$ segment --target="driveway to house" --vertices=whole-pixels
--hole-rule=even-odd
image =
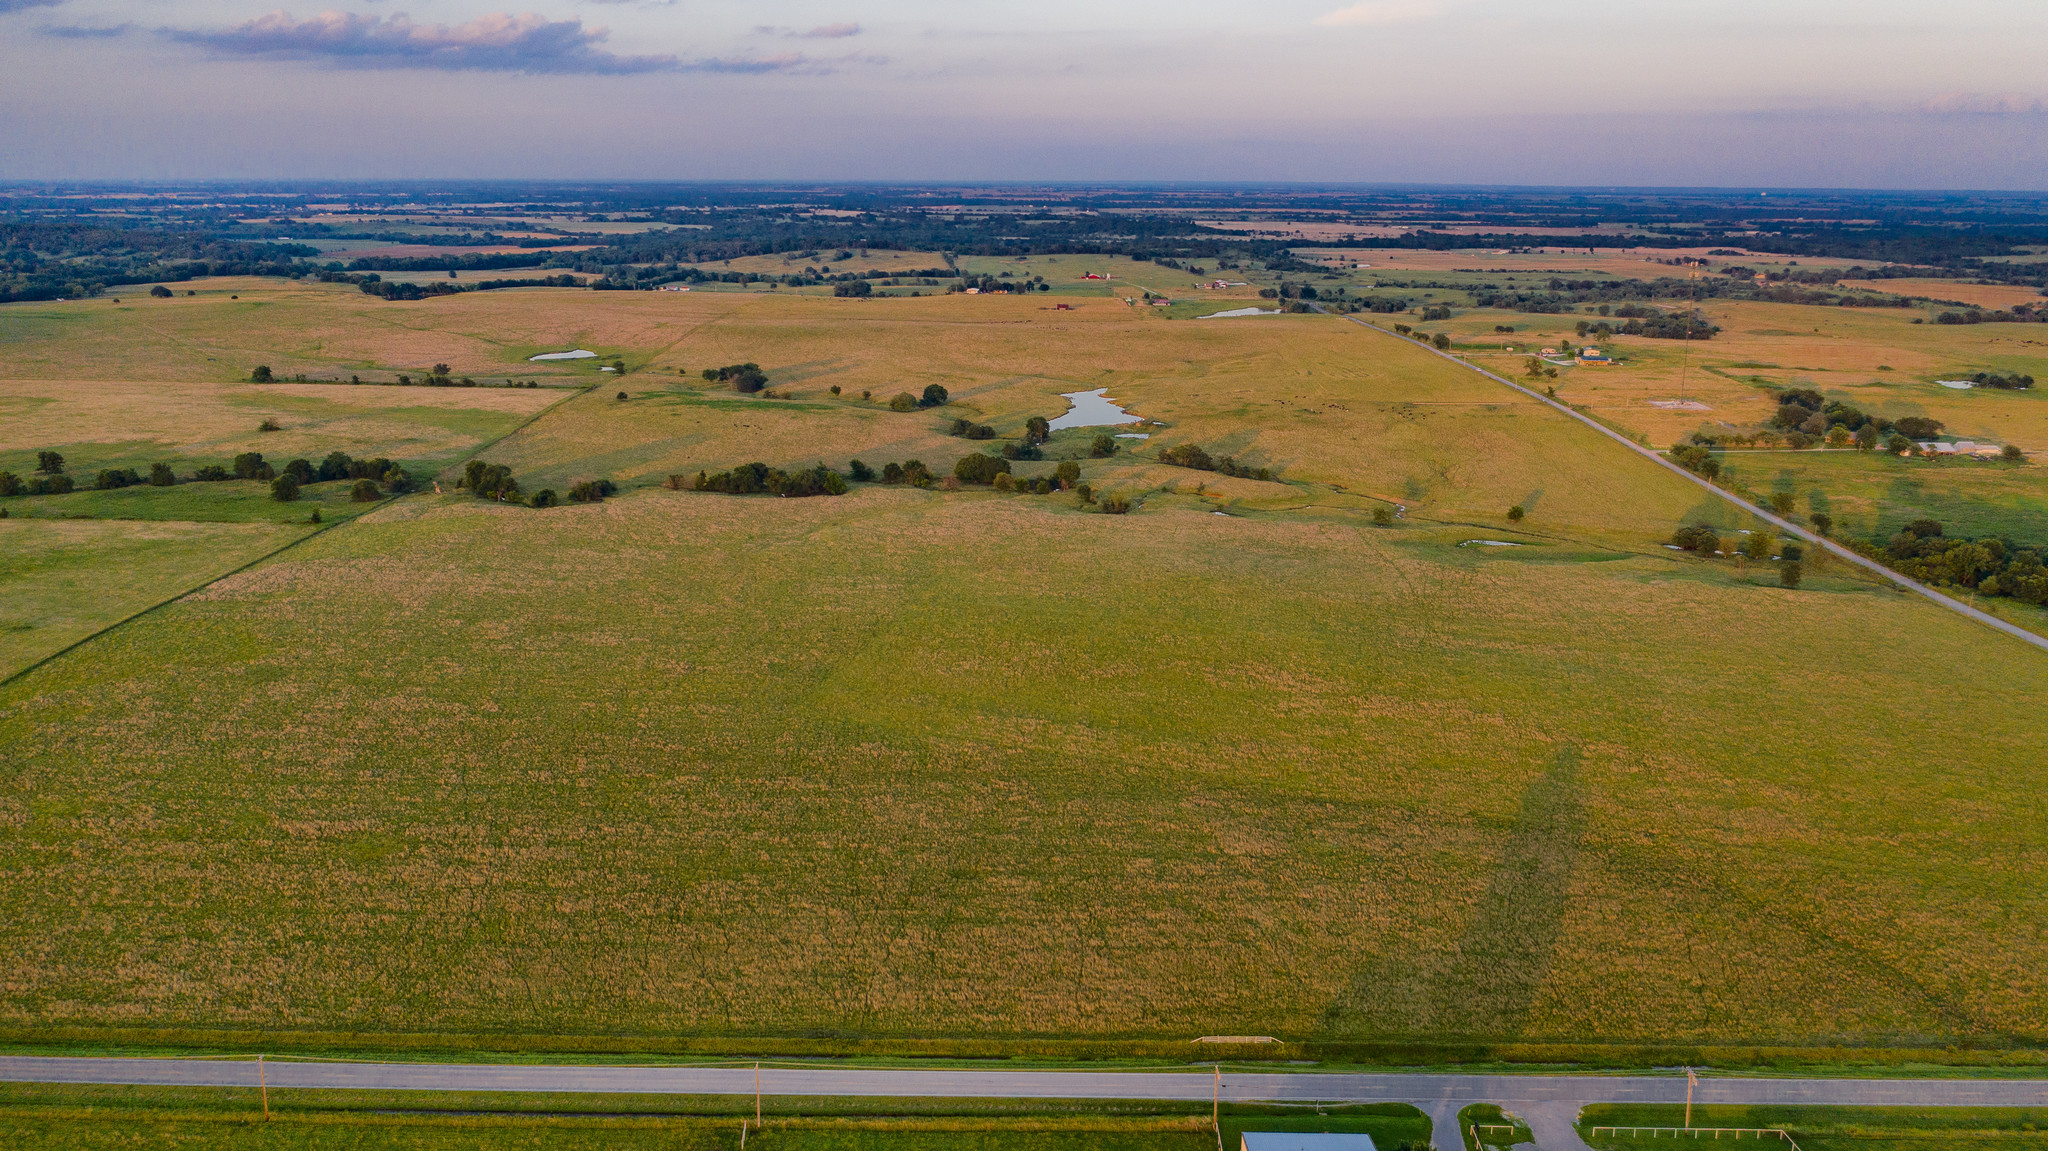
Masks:
[[[1446,1151],[1464,1146],[1455,1126],[1458,1109],[1473,1103],[1495,1103],[1529,1122],[1541,1151],[1581,1151],[1585,1146],[1572,1127],[1582,1107],[1615,1102],[1683,1103],[1686,1089],[1684,1077],[1232,1072],[1217,1081],[1212,1072],[868,1069],[765,1065],[758,1073],[762,1095],[789,1096],[1105,1099],[1205,1101],[1216,1095],[1237,1102],[1407,1102],[1433,1117],[1435,1144]],[[756,1090],[752,1066],[693,1067],[265,1061],[262,1081],[280,1088],[428,1091],[474,1091],[748,1095]],[[2048,1080],[1702,1078],[1695,1094],[1695,1103],[1875,1106],[2048,1106]],[[254,1088],[260,1079],[256,1060],[0,1056],[0,1081]]]

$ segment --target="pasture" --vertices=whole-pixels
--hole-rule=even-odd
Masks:
[[[0,1027],[140,1036],[167,1029],[494,1036],[516,1044],[758,1037],[1158,1040],[1224,1032],[1316,1040],[1860,1044],[2043,1043],[2042,945],[2013,926],[2043,919],[2036,705],[2048,673],[2035,651],[1832,565],[1787,591],[1762,567],[1676,555],[1661,545],[1679,521],[1745,526],[1728,506],[1568,420],[1398,339],[1320,315],[1193,323],[1090,298],[1068,311],[1003,297],[855,300],[707,293],[487,292],[400,305],[303,283],[251,291],[268,311],[201,295],[149,316],[52,304],[0,310],[31,363],[10,368],[51,436],[81,418],[38,386],[62,330],[91,331],[108,359],[65,378],[112,380],[147,362],[196,397],[174,413],[108,433],[105,444],[227,442],[262,402],[319,429],[386,417],[328,408],[407,389],[235,384],[251,361],[308,377],[445,360],[455,372],[498,377],[536,350],[588,346],[629,366],[588,391],[436,389],[530,408],[447,409],[466,431],[436,424],[444,487],[389,502],[0,686],[0,743],[19,750],[0,784],[0,868],[34,880],[0,887]],[[1097,515],[1075,496],[859,485],[841,498],[734,497],[665,489],[665,476],[757,460],[781,466],[920,458],[942,471],[979,444],[945,434],[956,415],[1013,435],[1070,391],[1100,387],[1153,424],[1117,456],[1079,459],[1088,483],[1137,498],[1134,515]],[[482,503],[452,490],[455,459],[554,399],[564,401],[482,452],[532,488],[610,477],[625,490],[608,502],[542,510]],[[1262,482],[1167,465],[1160,450],[1186,442],[1278,473]],[[783,399],[714,389],[702,368],[751,360]],[[948,406],[892,412],[888,396],[943,384]],[[1046,455],[1087,455],[1069,432]]]

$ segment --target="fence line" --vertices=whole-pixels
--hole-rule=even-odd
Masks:
[[[1745,1133],[1755,1139],[1761,1139],[1766,1136],[1775,1136],[1791,1147],[1793,1151],[1798,1151],[1797,1145],[1789,1133],[1781,1129],[1698,1127],[1685,1128],[1596,1126],[1589,1129],[1589,1133],[1596,1137],[1603,1131],[1618,1137],[1621,1131],[1628,1131],[1631,1138],[1640,1137],[1643,1132],[1648,1132],[1650,1138],[1657,1138],[1668,1132],[1674,1139],[1684,1134],[1697,1139],[1704,1134],[1711,1134],[1717,1141],[1723,1133],[1730,1133],[1733,1140],[1739,1140]]]

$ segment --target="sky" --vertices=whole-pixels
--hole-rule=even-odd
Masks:
[[[505,8],[498,0],[326,0],[332,7],[275,8],[273,0],[0,0],[0,179],[336,179],[445,178],[972,181],[1265,181],[2048,190],[2048,2],[2017,0],[565,0]]]

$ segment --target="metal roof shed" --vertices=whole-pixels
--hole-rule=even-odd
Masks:
[[[1246,1132],[1241,1137],[1241,1151],[1377,1151],[1370,1135],[1359,1133]]]

